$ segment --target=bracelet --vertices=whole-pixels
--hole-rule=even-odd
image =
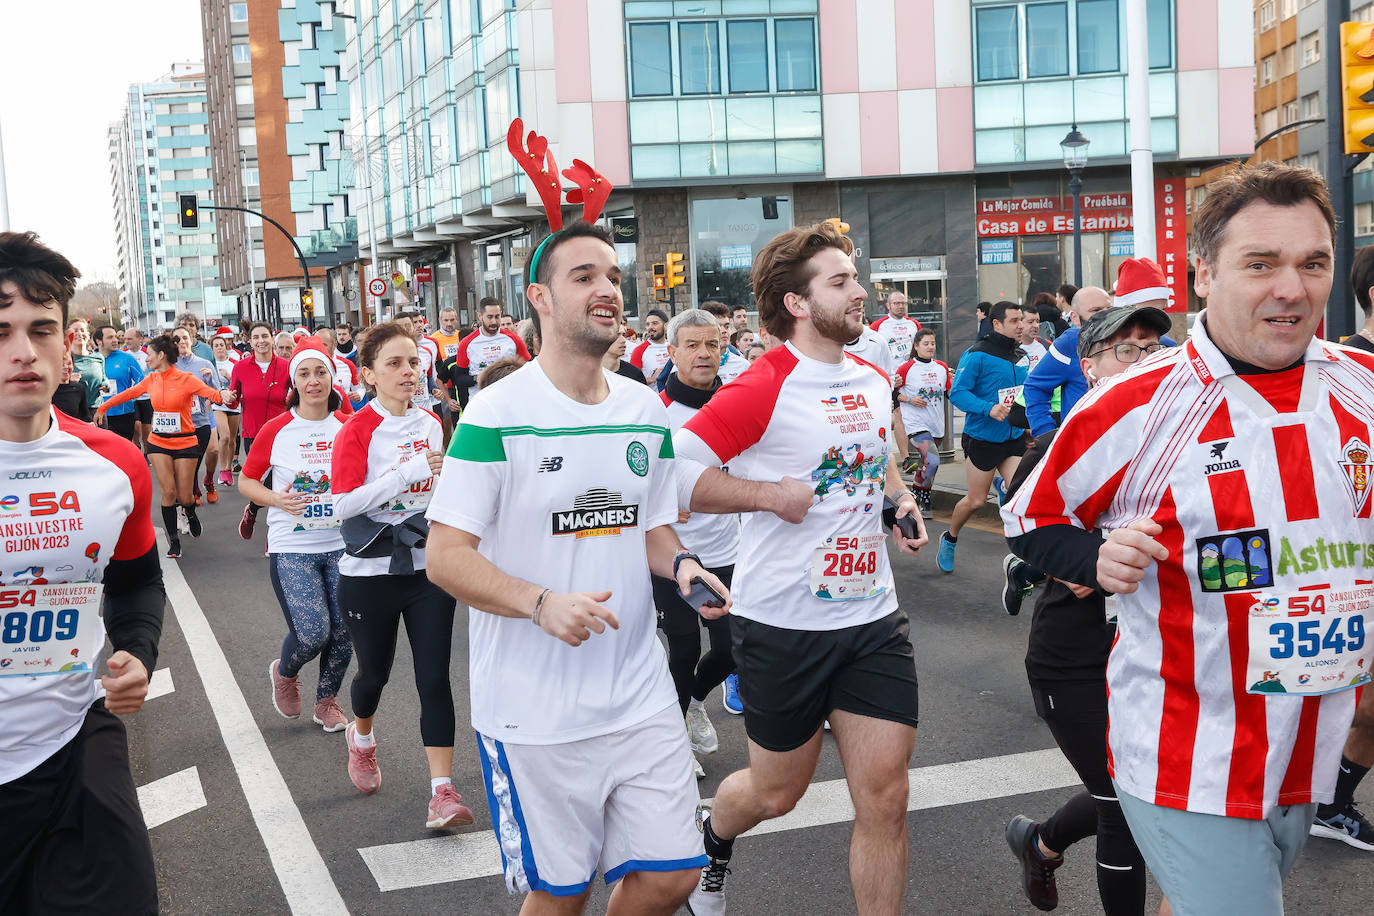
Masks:
[[[675,555],[673,566],[673,578],[677,578],[681,562],[688,559],[695,561],[699,566],[702,565],[699,557],[695,554],[688,551],[682,550]]]
[[[544,600],[550,593],[552,589],[545,587],[538,597],[531,617],[532,622],[538,627],[540,624],[540,616]]]

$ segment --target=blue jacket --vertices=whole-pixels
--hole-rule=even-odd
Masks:
[[[1016,364],[1024,355],[1016,341],[994,332],[988,338],[978,341],[965,352],[958,364],[949,398],[954,405],[965,412],[964,432],[972,438],[988,442],[1005,442],[1023,435],[1025,430],[988,416],[997,403],[999,390],[1023,385],[1027,369]]]
[[[1081,363],[1076,350],[1080,329],[1076,326],[1068,329],[1054,341],[1046,356],[1040,360],[1025,380],[1024,401],[1032,435],[1037,437],[1056,428],[1050,406],[1054,390],[1062,387],[1060,413],[1061,417],[1066,416],[1079,399],[1087,393],[1088,386],[1081,370]]]
[[[116,350],[105,358],[106,379],[115,383],[117,393],[132,387],[143,379],[145,374],[135,357],[126,351]],[[131,415],[135,410],[134,402],[130,401],[112,408],[108,411],[108,415]]]
[[[180,357],[177,361],[175,367],[194,376],[214,389],[223,389],[223,383],[215,363],[193,355]],[[214,429],[215,423],[209,400],[197,396],[193,399],[192,412],[192,422],[195,427],[208,426]],[[208,375],[203,371],[209,369]]]

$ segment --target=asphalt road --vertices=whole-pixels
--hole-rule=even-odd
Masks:
[[[242,542],[235,531],[243,500],[231,492],[202,512],[206,535],[190,541],[177,565],[190,593],[173,588],[158,667],[169,670],[174,690],[154,698],[128,722],[135,782],[146,791],[145,813],[169,818],[151,828],[164,912],[176,914],[320,912],[514,914],[520,905],[504,888],[494,847],[480,834],[491,829],[474,736],[468,726],[466,611],[460,609],[453,645],[452,683],[459,716],[454,782],[478,822],[450,840],[422,825],[429,792],[408,646],[400,639],[393,675],[376,718],[384,786],[371,798],[359,794],[347,779],[344,734],[326,734],[308,721],[316,678],[313,664],[302,673],[304,716],[290,722],[271,706],[267,666],[277,656],[285,624],[268,582],[261,523],[255,542]],[[1001,838],[1005,821],[1020,812],[1042,820],[1073,792],[1048,732],[1033,713],[1022,662],[1030,611],[1010,619],[998,606],[1004,544],[993,531],[965,529],[954,576],[937,571],[932,547],[915,560],[896,559],[897,589],[912,620],[921,689],[922,721],[913,762],[924,787],[909,818],[911,852],[906,914],[1021,914],[1034,912],[1018,890],[1018,867]],[[847,872],[849,821],[823,785],[792,828],[739,840],[728,887],[732,914],[854,913]],[[1332,841],[1313,840],[1286,886],[1290,914],[1367,913],[1374,887],[1368,856]],[[1058,873],[1062,914],[1099,913],[1091,841],[1072,849]],[[722,712],[718,692],[706,702],[721,739],[721,751],[704,760],[703,798],[712,794],[723,777],[746,762],[742,720]],[[844,774],[829,739],[814,781],[839,780]],[[376,873],[359,850],[402,843],[390,864]],[[589,912],[604,912],[607,890],[598,884]],[[384,891],[378,881],[439,881]],[[1357,798],[1374,810],[1374,785]],[[1160,897],[1152,881],[1148,912]]]

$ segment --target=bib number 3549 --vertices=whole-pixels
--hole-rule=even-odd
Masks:
[[[1366,636],[1374,600],[1374,587],[1361,585],[1343,588],[1328,588],[1289,592],[1257,592],[1249,613],[1249,660],[1246,668],[1249,693],[1283,693],[1301,695],[1317,695],[1356,687],[1371,681],[1370,667],[1374,660],[1374,646]]]

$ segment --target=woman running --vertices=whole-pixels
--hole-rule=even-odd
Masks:
[[[235,366],[231,376],[230,388],[239,395],[242,410],[241,431],[245,453],[251,450],[253,440],[268,421],[284,412],[286,400],[291,389],[288,363],[273,352],[273,336],[270,326],[262,322],[255,322],[250,329],[251,358],[245,358]],[[239,535],[246,540],[251,539],[259,506],[251,502],[245,509],[239,525]]]
[[[211,478],[218,455],[218,443],[212,409],[205,399],[197,398],[193,401],[192,420],[201,454],[193,478],[193,489],[196,505],[200,504],[201,491],[199,477],[201,463],[209,458],[205,480],[207,501],[212,504],[219,499]],[[176,327],[171,334],[177,343],[179,355],[175,365],[177,369],[195,376],[216,390],[221,390],[223,383],[213,362],[195,354],[194,347],[198,342],[191,330],[185,327]]]
[[[217,405],[215,409],[219,436],[219,485],[233,486],[233,465],[237,459],[239,438],[241,426],[241,408],[234,408]],[[211,341],[211,346],[215,356],[215,363],[225,390],[230,386],[233,368],[243,357],[232,347],[233,333],[231,329],[221,327]]]
[[[449,672],[455,600],[427,580],[423,545],[428,526],[424,514],[442,464],[442,428],[437,416],[410,403],[423,383],[417,346],[407,329],[395,321],[371,327],[360,346],[360,372],[377,396],[349,419],[334,442],[332,487],[335,513],[342,521],[347,552],[340,562],[339,596],[359,666],[350,688],[354,720],[347,728],[349,778],[359,790],[370,794],[380,787],[374,717],[392,665],[400,621],[404,619],[413,657],[421,708],[420,729],[432,780],[426,827],[466,826],[474,819],[451,782],[455,719]]]
[[[338,601],[339,565],[344,546],[333,502],[330,478],[332,447],[345,418],[337,412],[342,398],[333,388],[333,361],[322,349],[304,345],[295,351],[289,367],[293,385],[287,412],[268,422],[255,439],[239,478],[239,491],[251,501],[269,507],[267,543],[270,578],[289,625],[279,658],[268,666],[274,707],[282,717],[297,719],[301,711],[299,672],[313,657],[321,659],[313,721],[327,732],[341,731],[348,722],[337,701],[337,694],[352,655],[351,642]],[[260,481],[270,469],[274,486],[269,488]]]
[[[190,535],[200,537],[202,529],[194,504],[193,483],[200,450],[191,416],[194,399],[199,395],[215,403],[234,403],[235,392],[222,393],[197,377],[176,369],[174,364],[178,356],[178,346],[171,336],[161,335],[148,343],[148,375],[139,383],[115,395],[99,406],[96,416],[103,417],[110,408],[134,399],[146,391],[150,397],[153,411],[152,432],[149,436],[146,450],[161,491],[161,512],[169,543],[168,558],[178,558],[181,554],[181,544],[177,529],[176,509],[179,504],[185,511]]]

